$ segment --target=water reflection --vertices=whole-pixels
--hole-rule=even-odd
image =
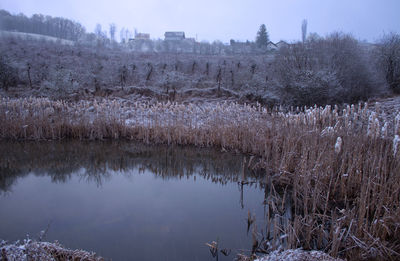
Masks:
[[[0,238],[11,240],[24,238],[27,233],[33,235],[51,223],[47,241],[58,240],[68,247],[87,249],[114,260],[128,260],[134,258],[140,260],[159,260],[162,253],[162,260],[213,260],[205,243],[218,239],[220,248],[233,249],[230,257],[220,256],[220,260],[232,260],[238,249],[251,250],[252,233],[247,233],[247,218],[249,210],[256,218],[259,228],[269,232],[265,219],[269,208],[268,203],[271,187],[266,185],[264,174],[249,170],[249,158],[242,155],[222,152],[211,149],[203,149],[174,146],[150,146],[126,142],[28,142],[20,143],[2,142],[0,146],[0,209]]]
[[[2,142],[0,153],[0,192],[9,191],[18,178],[23,177],[31,173],[37,176],[50,176],[53,182],[66,182],[71,179],[71,175],[78,173],[84,179],[90,182],[94,182],[100,187],[115,171],[122,172],[128,172],[132,169],[138,169],[139,173],[148,171],[165,180],[188,178],[196,174],[214,183],[225,184],[239,181],[246,185],[255,183],[261,176],[247,168],[243,168],[243,156],[238,154],[222,153],[213,149],[195,149],[186,147],[170,146],[150,146],[136,143],[116,142],[28,142],[21,143]]]

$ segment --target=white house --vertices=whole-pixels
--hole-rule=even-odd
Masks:
[[[183,32],[165,32],[164,37],[165,35],[165,40],[177,41],[184,40],[185,38],[185,33]]]

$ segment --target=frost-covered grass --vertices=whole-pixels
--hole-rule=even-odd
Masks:
[[[255,167],[266,171],[266,180],[275,187],[283,187],[285,192],[281,202],[291,201],[291,215],[287,216],[283,214],[286,208],[283,203],[275,206],[271,200],[269,220],[274,224],[274,232],[270,233],[269,250],[282,246],[287,249],[296,249],[300,247],[306,250],[316,249],[324,251],[335,257],[339,256],[351,259],[373,258],[378,259],[400,258],[400,155],[399,151],[400,115],[389,117],[378,109],[372,110],[365,104],[353,105],[340,109],[336,106],[301,108],[286,111],[276,108],[271,110],[260,106],[243,105],[235,103],[217,103],[187,104],[136,102],[124,100],[96,100],[71,103],[38,98],[22,99],[3,98],[0,102],[0,138],[19,140],[66,139],[132,139],[150,143],[157,143],[220,147],[229,150],[236,150],[256,156],[258,160]]]
[[[71,250],[63,248],[58,242],[54,243],[44,242],[27,239],[22,242],[17,242],[9,244],[4,241],[0,241],[0,260],[17,261],[33,260],[48,261],[78,260],[95,261],[105,260],[104,259],[86,251],[80,250]]]
[[[45,35],[30,33],[18,32],[4,31],[0,30],[0,37],[16,37],[20,38],[24,40],[28,40],[32,39],[37,40],[43,40],[48,41],[55,42],[67,45],[72,45],[75,43],[72,41],[63,39]]]
[[[279,250],[274,251],[268,255],[255,260],[253,261],[277,261],[281,260],[288,261],[300,261],[298,260],[307,261],[341,261],[344,259],[334,258],[333,258],[326,254],[322,252],[318,251],[306,251],[298,249],[293,249],[295,250],[277,251]]]

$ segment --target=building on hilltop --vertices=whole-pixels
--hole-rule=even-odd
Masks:
[[[142,40],[150,40],[150,34],[146,33],[136,33],[135,35],[135,39]]]
[[[282,40],[281,40],[275,44],[277,47],[279,49],[284,46],[288,46],[289,44],[286,42]]]
[[[180,41],[185,39],[185,33],[183,32],[165,32],[164,37],[165,35],[165,40],[168,41],[168,40],[173,41]]]
[[[196,42],[195,38],[185,38],[185,41],[190,42],[194,42],[192,43]]]
[[[129,38],[129,42],[137,41],[150,40],[150,34],[146,33],[139,33],[135,32],[135,37],[133,38]]]
[[[249,54],[253,52],[254,47],[254,43],[253,43],[249,41],[244,42],[238,41],[232,39],[230,40],[230,44],[231,52],[234,54]]]
[[[276,44],[271,41],[270,40],[267,44],[267,50],[270,51],[274,51],[278,49],[279,49],[277,45],[278,44]]]

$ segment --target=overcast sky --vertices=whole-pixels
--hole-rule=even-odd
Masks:
[[[372,42],[380,38],[384,33],[393,32],[400,32],[400,0],[165,0],[71,0],[0,0],[0,8],[15,14],[21,12],[28,16],[37,13],[68,18],[79,22],[86,27],[87,31],[93,32],[97,22],[101,24],[106,30],[113,21],[117,26],[117,32],[124,26],[132,31],[136,28],[139,32],[150,33],[151,38],[163,38],[164,31],[184,31],[187,37],[196,37],[200,41],[205,40],[209,41],[218,40],[228,43],[230,39],[241,40],[254,40],[260,24],[265,24],[272,41],[287,40],[287,41],[300,40],[301,36],[301,23],[303,19],[308,19],[308,32],[315,32],[323,36],[334,31],[342,31],[353,34],[356,38]]]

